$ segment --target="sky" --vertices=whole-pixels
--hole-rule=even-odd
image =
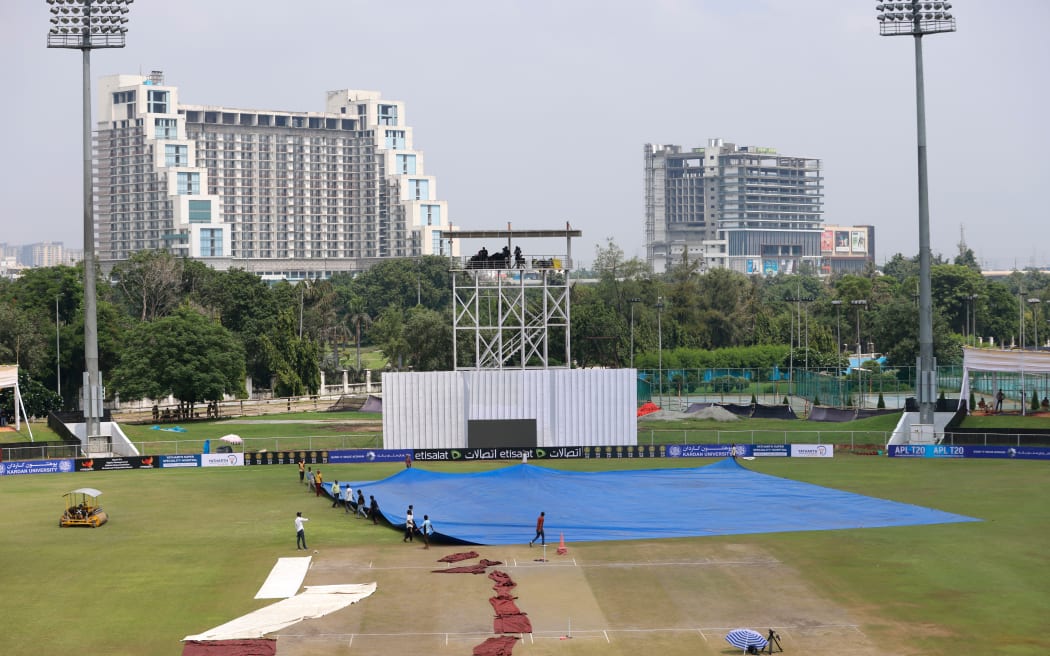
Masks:
[[[567,222],[584,234],[573,243],[573,256],[585,265],[610,238],[629,256],[644,257],[643,144],[704,146],[710,137],[823,160],[825,223],[875,226],[876,262],[918,253],[914,39],[879,37],[874,0],[434,0],[261,2],[257,0],[140,0],[131,5],[127,47],[92,52],[93,92],[101,75],[162,71],[184,103],[273,110],[323,111],[326,91],[345,88],[377,90],[387,99],[404,101],[406,118],[453,223],[464,229],[561,229]],[[932,252],[952,259],[963,238],[985,270],[1050,265],[1050,239],[1045,239],[1049,206],[1039,189],[1050,181],[1047,72],[1050,68],[1050,3],[1043,0],[957,1],[952,8],[959,31],[924,38]],[[45,0],[0,2],[1,123],[6,128],[0,168],[0,243],[60,242],[81,247],[81,57],[78,51],[45,48],[50,14]]]

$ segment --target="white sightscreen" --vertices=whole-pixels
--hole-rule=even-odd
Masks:
[[[543,370],[484,370],[414,373],[387,373],[383,375],[383,423],[385,448],[465,448],[467,444],[467,420],[536,419],[537,446],[636,445],[637,407],[635,369],[548,369]]]

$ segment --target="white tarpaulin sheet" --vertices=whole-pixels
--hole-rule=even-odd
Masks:
[[[312,558],[308,557],[280,558],[275,565],[255,597],[255,599],[283,599],[295,596],[301,586],[309,568]]]
[[[278,602],[196,635],[185,636],[184,641],[208,641],[238,639],[256,639],[306,619],[316,619],[341,609],[369,596],[376,591],[376,582],[366,584],[356,584],[317,586],[308,586],[303,593]]]

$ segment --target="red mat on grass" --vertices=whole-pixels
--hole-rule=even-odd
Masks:
[[[494,619],[494,633],[532,633],[531,623],[525,613],[518,614],[498,617]]]
[[[465,552],[454,553],[441,558],[436,562],[457,562],[478,557],[478,553],[473,551]]]
[[[276,640],[270,639],[235,639],[233,640],[199,641],[185,641],[182,656],[276,656]]]
[[[516,605],[514,600],[503,597],[493,597],[489,599],[490,603],[493,607],[496,616],[499,617],[521,614],[522,612]]]
[[[498,636],[489,638],[479,645],[474,647],[472,654],[475,656],[511,656],[513,648],[518,638],[511,636]]]
[[[489,574],[489,578],[495,582],[493,588],[498,591],[501,588],[512,588],[517,585],[507,573],[499,570],[495,570]]]
[[[480,574],[484,573],[488,567],[502,564],[502,561],[490,561],[486,559],[482,559],[478,564],[462,566],[435,570],[431,571],[435,573],[463,573]]]

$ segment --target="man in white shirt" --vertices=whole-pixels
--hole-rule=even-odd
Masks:
[[[295,526],[297,537],[297,550],[301,549],[305,550],[309,549],[306,544],[304,527],[303,523],[310,520],[307,518],[303,517],[301,512],[296,512]]]

